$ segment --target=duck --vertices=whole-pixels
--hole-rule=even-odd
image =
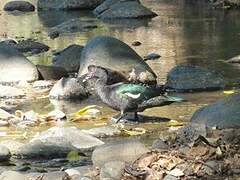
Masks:
[[[137,84],[132,82],[120,82],[108,85],[108,81],[109,77],[108,70],[100,66],[92,65],[88,65],[88,71],[83,81],[84,82],[94,78],[96,79],[95,85],[95,89],[96,93],[104,103],[113,109],[121,112],[117,118],[112,118],[113,122],[117,123],[129,112],[134,112],[136,121],[138,118],[138,112],[143,112],[145,109],[155,107],[168,105],[175,102],[180,102],[185,101],[181,98],[166,95],[166,92],[164,86],[154,86],[154,87],[141,84]]]

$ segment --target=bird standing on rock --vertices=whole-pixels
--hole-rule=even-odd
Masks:
[[[137,112],[141,112],[148,108],[160,106],[168,105],[174,102],[180,102],[184,100],[182,98],[174,97],[169,96],[165,95],[165,89],[162,87],[155,87],[144,86],[140,84],[128,83],[123,82],[110,85],[107,84],[108,80],[108,71],[104,68],[99,66],[92,65],[88,66],[88,71],[87,75],[84,80],[85,81],[91,78],[96,78],[97,80],[95,85],[95,89],[97,94],[103,102],[112,108],[116,110],[120,111],[120,116],[113,120],[117,123],[124,117],[125,113],[130,112],[135,112],[135,118],[138,119]]]

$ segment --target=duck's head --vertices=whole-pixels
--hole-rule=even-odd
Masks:
[[[89,79],[94,79],[92,78],[98,79],[102,81],[107,82],[108,78],[108,71],[104,68],[100,66],[91,65],[89,66],[88,67],[88,72],[85,78],[84,77],[84,81],[87,81]]]

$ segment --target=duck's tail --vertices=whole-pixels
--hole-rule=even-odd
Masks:
[[[145,101],[138,105],[138,110],[139,112],[143,111],[148,108],[157,107],[168,105],[169,105],[175,102],[181,102],[185,101],[185,100],[179,97],[168,96],[166,95],[162,95],[160,96],[154,97],[150,99]]]

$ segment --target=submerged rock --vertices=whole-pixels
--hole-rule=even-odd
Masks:
[[[54,55],[56,55],[53,59],[53,65],[56,66],[64,68],[69,72],[77,72],[79,70],[81,54],[83,47],[83,46],[78,45],[74,44],[69,46],[68,47],[61,51],[56,54]]]
[[[161,57],[159,54],[153,53],[151,53],[145,56],[144,57],[145,62],[146,61],[149,60],[153,60],[157,59]]]
[[[16,47],[20,52],[27,53],[36,54],[48,51],[49,50],[49,46],[46,45],[42,43],[34,41],[35,40],[28,39],[26,40],[19,41],[16,45],[15,43],[14,47]]]
[[[208,127],[216,127],[221,129],[226,128],[239,128],[240,126],[240,120],[239,116],[240,112],[240,93],[236,94],[230,95],[211,104],[202,108],[201,108],[194,113],[191,119],[191,122],[199,124],[203,124],[207,126]]]
[[[21,146],[17,152],[16,156],[23,158],[40,158],[66,157],[69,152],[74,151],[82,153],[86,153],[93,150],[95,148],[100,145],[104,144],[102,141],[96,138],[89,135],[87,135],[83,133],[75,127],[53,127],[43,132],[38,136],[32,139],[28,144]]]
[[[34,81],[38,79],[38,72],[36,66],[32,63],[26,58],[15,48],[5,43],[0,43],[0,62],[1,66],[0,73],[1,74],[0,78],[0,82],[3,83],[15,83],[21,81]]]
[[[104,127],[100,127],[94,128],[87,130],[83,130],[81,131],[87,134],[91,135],[95,137],[106,137],[119,135],[122,132],[116,128],[105,126]]]
[[[68,77],[68,73],[67,72],[64,68],[60,67],[50,66],[40,65],[35,66],[37,67],[39,74],[39,79],[42,80],[58,80],[62,78],[63,77]]]
[[[171,70],[168,74],[167,77],[167,81],[166,85],[167,87],[176,91],[186,92],[191,91],[212,90],[214,90],[224,88],[225,84],[225,81],[222,75],[212,70],[210,70],[197,66],[186,64],[182,65],[178,65]]]
[[[14,11],[16,10],[24,12],[30,12],[35,10],[34,4],[33,6],[30,2],[24,1],[11,1],[7,3],[6,3],[4,7],[4,10],[7,11]]]
[[[112,161],[116,161],[131,162],[135,160],[140,156],[148,151],[148,150],[144,145],[137,141],[131,140],[127,140],[129,141],[123,140],[125,141],[121,141],[108,144],[101,146],[97,148],[93,151],[92,158],[93,164],[96,166],[102,166],[106,163]]]
[[[56,26],[50,29],[49,36],[54,36],[54,34],[72,33],[76,32],[89,31],[89,30],[97,28],[97,25],[95,21],[93,20],[85,20],[78,18],[74,18],[76,19],[71,19]]]
[[[98,36],[88,41],[82,52],[80,64],[79,77],[87,73],[89,65],[95,65],[104,67],[110,69],[116,73],[110,73],[116,75],[112,78],[114,76],[112,75],[108,77],[117,81],[122,81],[124,77],[126,80],[142,82],[148,84],[156,84],[156,75],[153,71],[133,49],[123,42],[117,39],[111,37],[103,36]]]
[[[31,39],[23,40],[17,42],[13,40],[9,39],[1,42],[9,45],[10,45],[15,48],[19,51],[23,53],[37,54],[40,53],[44,52],[49,50],[49,47],[48,46],[44,44]]]
[[[69,10],[86,9],[93,9],[99,5],[102,1],[103,0],[38,0],[38,5],[37,3],[38,9],[43,10]]]
[[[94,14],[103,19],[107,19],[126,18],[138,18],[149,17],[149,18],[157,16],[158,15],[142,5],[139,0],[128,0],[124,1],[116,0],[107,0],[99,6],[94,10]]]
[[[74,99],[72,98],[82,99],[88,96],[88,93],[83,86],[82,82],[78,81],[78,79],[74,78],[61,78],[53,87],[49,94],[49,97],[55,99]]]

